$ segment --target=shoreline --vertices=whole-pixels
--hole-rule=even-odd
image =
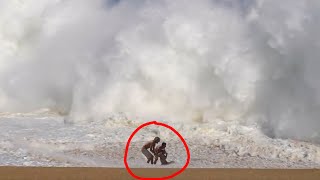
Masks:
[[[0,168],[0,179],[13,179],[17,180],[22,179],[26,180],[41,179],[51,180],[58,179],[78,180],[87,179],[134,179],[127,172],[125,168],[84,168],[78,168],[72,167],[68,168],[46,167],[14,167],[4,166]],[[320,178],[320,169],[242,169],[196,168],[189,168],[173,179],[215,179],[219,180],[236,179],[275,179],[298,180],[302,179],[315,180]],[[161,177],[169,175],[179,170],[174,168],[133,168],[132,170],[136,175],[144,177]]]

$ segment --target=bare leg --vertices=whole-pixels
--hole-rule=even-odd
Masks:
[[[155,156],[155,159],[154,164],[156,164],[158,160],[158,156]]]
[[[168,162],[166,160],[167,156],[163,155],[161,155],[160,158],[161,164],[164,165],[168,164]]]
[[[154,156],[146,149],[142,149],[143,156],[144,155],[147,159],[147,163],[151,162],[152,165],[153,163],[153,158]]]
[[[152,165],[153,163],[153,156],[149,158],[147,162],[147,163],[151,162]]]

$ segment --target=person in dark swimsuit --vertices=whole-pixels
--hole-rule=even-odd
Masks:
[[[155,165],[158,160],[159,157],[160,159],[160,161],[162,165],[165,165],[169,163],[166,161],[168,153],[167,153],[165,149],[166,148],[166,144],[164,141],[162,144],[156,147],[155,152],[155,161],[154,163]]]

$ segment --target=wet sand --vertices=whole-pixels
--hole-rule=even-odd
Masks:
[[[127,173],[126,169],[120,168],[49,168],[27,167],[0,167],[0,179],[3,180],[71,180],[89,180],[93,179],[97,180],[116,179],[134,179]],[[282,169],[284,170],[276,169],[204,169],[190,168],[175,178],[173,179],[201,179],[228,180],[232,179],[243,180],[251,179],[268,180],[302,180],[300,179],[316,180],[320,179],[320,170],[316,169]],[[136,175],[147,177],[160,177],[168,175],[177,171],[177,169],[158,168],[160,169],[132,169]]]

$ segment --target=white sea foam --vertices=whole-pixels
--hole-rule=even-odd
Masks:
[[[209,0],[193,1],[179,0],[147,1],[63,0],[1,0],[0,8],[0,112],[27,112],[42,108],[48,108],[70,114],[68,119],[74,121],[103,119],[107,113],[122,112],[145,119],[163,119],[172,123],[193,121],[216,125],[219,119],[249,126],[257,125],[264,133],[271,137],[291,138],[317,141],[320,126],[319,115],[319,62],[319,14],[320,2],[316,0],[303,1],[249,0]]]

